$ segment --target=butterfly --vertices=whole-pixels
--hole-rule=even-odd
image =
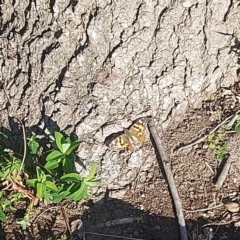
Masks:
[[[117,134],[116,138],[114,133],[113,135],[113,139],[110,143],[109,146],[114,148],[115,146],[118,150],[122,150],[127,149],[131,151],[134,151],[133,143],[139,142],[142,145],[146,140],[146,127],[147,123],[146,118],[142,119],[139,119],[135,121],[134,122],[129,128],[124,128],[123,132],[117,133]]]

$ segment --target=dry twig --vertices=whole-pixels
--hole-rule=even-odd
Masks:
[[[227,225],[231,224],[231,223],[236,221],[236,219],[232,219],[226,222],[214,222],[203,225],[202,228],[208,226],[220,226]]]
[[[219,205],[217,205],[212,207],[200,209],[193,210],[189,210],[183,209],[183,211],[190,213],[198,212],[202,212],[214,209],[223,207],[225,205],[221,204]]]
[[[171,169],[169,165],[167,157],[162,140],[159,136],[154,123],[152,119],[151,119],[148,124],[151,135],[156,146],[158,152],[160,156],[162,165],[164,169],[167,179],[171,193],[175,207],[176,213],[178,220],[181,237],[181,240],[188,240],[187,232],[186,230],[185,221],[183,213],[181,201],[179,197],[178,192],[176,187]]]
[[[142,217],[131,217],[129,218],[124,218],[111,221],[109,221],[105,223],[96,225],[96,227],[109,227],[119,225],[123,225],[132,223],[136,221],[139,221],[143,219]]]
[[[221,188],[228,174],[232,161],[233,161],[231,155],[227,158],[227,159],[221,172],[219,176],[215,185],[216,187]]]
[[[121,239],[136,240],[145,240],[147,239],[137,238],[127,237],[116,235],[104,234],[92,232],[78,232],[78,234],[90,234],[99,236],[112,237],[117,238],[115,239],[121,238]]]
[[[61,202],[60,201],[59,205],[61,209],[63,217],[67,227],[69,234],[71,234],[71,229],[69,224],[69,220],[67,216],[64,208]]]
[[[55,209],[59,207],[57,206],[53,206],[51,207],[46,209],[39,214],[33,222],[33,224],[37,222],[37,221],[42,215],[48,211],[52,210],[50,209]]]

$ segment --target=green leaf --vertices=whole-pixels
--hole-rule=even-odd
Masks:
[[[80,189],[80,188],[82,184],[81,182],[74,182],[69,186],[70,187],[66,190],[69,191],[69,195],[71,195]]]
[[[1,169],[0,171],[0,178],[3,178],[4,174],[4,173]]]
[[[16,208],[11,205],[10,207],[9,205],[9,209],[12,211],[16,211],[18,209]]]
[[[52,193],[46,192],[44,196],[44,200],[43,198],[44,203],[46,206],[52,201],[53,201]]]
[[[90,187],[96,187],[100,185],[101,181],[99,179],[95,179],[95,180],[88,181],[84,181],[85,184]]]
[[[54,150],[47,156],[46,161],[51,161],[56,160],[64,156],[65,155],[61,154],[63,153],[57,150]]]
[[[67,196],[68,199],[73,201],[77,201],[81,199],[85,196],[87,195],[87,186],[83,183],[82,183],[80,188],[76,191],[74,191],[71,195]]]
[[[36,166],[37,180],[39,183],[41,180],[41,168],[38,166]]]
[[[81,174],[75,173],[68,173],[70,174],[66,174],[61,177],[60,180],[69,181],[73,181],[78,182],[83,180],[83,178],[79,175]]]
[[[59,165],[60,164],[56,161],[48,161],[45,165],[44,167],[49,170],[56,169]]]
[[[15,157],[13,157],[12,160],[10,170],[11,174],[14,170],[19,170],[20,169],[21,161],[21,160]]]
[[[0,133],[0,139],[8,138],[7,137],[7,135],[6,135],[1,132]]]
[[[63,186],[60,192],[63,192],[64,193],[64,197],[65,197],[73,192],[71,192],[72,188],[77,184],[75,183],[66,184],[68,183],[64,184],[63,185]]]
[[[27,227],[31,225],[28,220],[27,220],[24,218],[26,217],[22,218],[16,220],[17,224],[20,224],[23,230],[26,230]]]
[[[71,184],[70,186],[66,184],[67,185],[63,185],[57,190],[60,190],[56,193],[52,193],[53,201],[54,203],[58,203],[62,201],[62,199],[66,197],[66,196],[70,194],[70,190],[74,184]]]
[[[233,126],[232,124],[226,124],[224,127],[225,130],[231,130]]]
[[[6,216],[4,212],[3,211],[2,207],[0,207],[0,221],[5,222],[7,222]]]
[[[9,207],[10,205],[11,207],[11,203],[12,204],[10,200],[5,200],[2,204],[3,211],[5,211],[5,209]]]
[[[66,156],[63,162],[63,169],[65,174],[74,172],[74,163],[71,158],[72,157]]]
[[[65,154],[71,145],[70,143],[63,143],[62,146],[62,153],[64,153]]]
[[[216,147],[217,146],[213,143],[210,143],[209,146],[210,149],[215,149]]]
[[[12,199],[10,199],[12,203],[14,203],[19,200],[23,198],[23,194],[18,192],[14,193],[12,193],[11,198]]]
[[[69,155],[73,150],[79,146],[82,141],[78,140],[73,142],[72,142],[70,147],[69,148],[66,152],[66,155]]]
[[[44,197],[46,190],[46,184],[44,183],[37,183],[37,197],[40,198]]]
[[[53,176],[48,174],[47,176],[46,174],[46,181],[50,181],[53,182]]]
[[[53,202],[55,203],[59,203],[64,198],[68,195],[70,194],[70,190],[74,184],[68,185],[70,184],[63,184],[60,186],[58,186],[58,192],[55,192],[51,194]]]
[[[6,179],[10,173],[10,169],[11,170],[9,167],[7,170],[6,168],[2,176],[3,179]]]
[[[236,115],[225,125],[225,129],[227,130],[231,130],[236,122],[238,122],[240,118],[240,115],[236,114],[238,115]]]
[[[46,176],[42,169],[38,166],[36,166],[37,178],[38,182],[42,182],[46,181]]]
[[[64,192],[60,193],[53,193],[52,196],[53,200],[51,200],[55,203],[57,203],[61,202],[64,197],[65,192],[64,194]]]
[[[36,187],[36,184],[38,180],[36,179],[27,179],[27,182],[26,180],[27,185],[34,187]]]
[[[35,140],[36,138],[37,137],[33,136],[32,137],[27,139],[28,141],[28,146],[30,149],[32,154],[37,154],[39,147],[39,143]]]
[[[94,178],[96,171],[97,166],[96,163],[93,163],[90,170],[89,174],[84,180],[84,181],[88,181]]]
[[[235,129],[234,129],[236,133],[238,133],[239,135],[240,131],[240,123],[238,123],[235,127]]]
[[[58,189],[57,187],[53,182],[49,181],[45,181],[46,187],[48,189],[53,190],[51,191],[56,191],[57,193]]]
[[[55,132],[55,138],[56,144],[58,148],[62,153],[63,151],[62,144],[66,142],[65,141],[64,137],[61,133],[57,132]]]

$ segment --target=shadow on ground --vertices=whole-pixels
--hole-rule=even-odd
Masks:
[[[133,239],[158,240],[179,240],[180,238],[178,224],[175,218],[156,215],[136,208],[130,204],[128,204],[121,200],[109,198],[104,198],[95,204],[90,201],[81,204],[74,209],[70,209],[72,205],[65,204],[69,220],[71,226],[75,225],[78,229],[73,232],[70,239],[98,240]],[[0,239],[14,240],[12,239],[21,240],[25,239],[34,240],[32,239],[54,240],[61,239],[61,235],[65,232],[66,226],[60,212],[53,211],[49,210],[38,222],[30,227],[26,231],[22,231],[18,226],[11,230],[11,225],[5,226],[1,231]],[[240,239],[240,232],[235,229],[232,225],[228,225],[224,226],[213,226],[214,237],[213,240],[228,239],[235,240]],[[187,227],[189,235],[189,239],[194,239],[193,237],[205,232],[206,228],[200,228],[208,222],[199,217],[198,221],[187,221]],[[52,218],[52,222],[48,220]]]
[[[106,200],[102,200],[95,204],[87,210],[85,210],[82,216],[79,216],[82,220],[80,229],[74,233],[81,239],[93,240],[95,239],[99,240],[132,239],[159,240],[180,240],[179,228],[177,218],[161,216],[146,212],[147,211],[136,209],[135,207],[120,200],[110,198]],[[213,229],[214,237],[213,239],[228,239],[235,240],[240,239],[240,232],[232,225],[226,225],[224,226],[209,226]],[[196,221],[187,220],[186,224],[189,236],[189,239],[193,239],[201,234],[203,237],[209,227],[200,228],[208,222],[202,218],[200,218]],[[198,238],[201,239],[207,239],[209,238]]]
[[[79,230],[74,233],[80,232],[79,236],[91,240],[96,239],[102,240],[105,239],[130,239],[128,238],[137,239],[146,239],[150,240],[157,239],[170,239],[175,240],[179,239],[178,226],[177,221],[172,218],[159,216],[137,209],[133,206],[122,201],[123,200],[109,198],[105,200],[103,199],[95,204],[83,213],[81,217],[82,222],[81,223],[82,225]]]

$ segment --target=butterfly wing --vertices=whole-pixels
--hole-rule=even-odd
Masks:
[[[116,146],[117,148],[121,150],[123,149],[127,149],[131,151],[133,151],[134,150],[131,142],[129,138],[126,134],[121,134],[121,135],[115,138],[110,145],[111,146]]]
[[[142,144],[145,142],[146,138],[146,124],[142,121],[140,120],[138,121],[131,126],[128,131],[131,136]]]

